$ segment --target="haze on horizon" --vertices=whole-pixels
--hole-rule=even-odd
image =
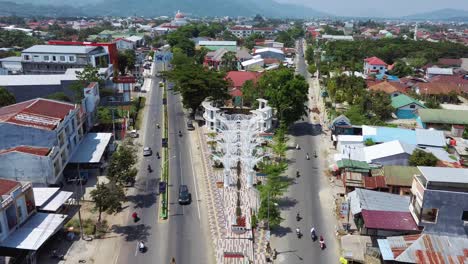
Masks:
[[[340,16],[359,16],[382,17],[398,17],[416,14],[429,12],[446,8],[462,10],[468,10],[468,0],[447,0],[443,1],[437,0],[399,0],[385,1],[365,0],[282,0],[274,0],[281,3],[292,3],[300,5],[304,5],[329,14]]]

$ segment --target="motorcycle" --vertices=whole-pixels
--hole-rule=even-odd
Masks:
[[[324,250],[326,247],[324,240],[322,236],[320,236],[320,241],[319,239],[320,245],[321,250]]]
[[[299,171],[296,171],[296,177],[299,178],[300,176],[300,175]]]
[[[152,171],[152,169],[150,165],[148,165],[147,169],[150,174]]]
[[[296,228],[296,234],[299,240],[302,236],[302,234],[299,228]]]
[[[159,130],[160,126],[159,123],[158,125],[157,123],[156,125]]]
[[[297,143],[296,148],[297,151],[298,149],[299,151],[300,147]]]
[[[314,157],[317,158],[317,154],[315,150],[314,153]]]
[[[157,159],[160,159],[160,155],[159,152],[156,152],[156,155]]]
[[[299,211],[296,216],[296,220],[299,221],[302,219],[299,213]]]
[[[139,250],[142,254],[143,253],[146,251],[146,247],[143,242],[144,241],[140,241],[138,244]]]
[[[179,133],[179,137],[182,137],[182,134],[180,130],[179,129],[178,135]]]
[[[315,242],[317,238],[315,230],[316,229],[312,227],[311,230],[311,239]]]
[[[310,160],[309,154],[307,152],[306,157],[307,158],[305,159]]]

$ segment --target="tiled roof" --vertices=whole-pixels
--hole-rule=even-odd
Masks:
[[[407,187],[411,186],[413,180],[413,176],[416,174],[420,174],[420,172],[417,167],[409,166],[384,166],[383,168],[383,172],[385,179],[387,185],[401,186],[405,186]]]
[[[375,57],[366,58],[364,61],[372,65],[387,65],[384,61],[379,58],[374,56]]]
[[[260,76],[260,74],[259,73],[253,72],[233,71],[229,71],[226,76],[226,80],[230,80],[232,84],[232,87],[236,87],[239,88],[248,80],[252,80],[255,84]]]
[[[46,156],[49,154],[50,150],[49,148],[43,147],[22,146],[21,146],[19,146],[12,148],[8,149],[0,150],[0,155],[12,152],[20,152],[35,155],[42,156]]]
[[[365,224],[366,228],[386,230],[405,231],[415,231],[419,230],[419,229],[412,216],[410,212],[403,212],[381,211],[367,210],[363,209],[361,213]]]
[[[422,122],[427,123],[450,124],[468,125],[468,111],[462,110],[458,110],[436,109],[418,109],[418,114]]]
[[[381,91],[386,93],[389,94],[396,92],[402,92],[402,93],[406,91],[406,87],[405,85],[398,82],[393,82],[383,81],[370,86],[369,89],[373,91]]]
[[[5,179],[0,179],[0,196],[8,194],[20,184],[19,182]]]
[[[58,101],[40,98],[30,100],[1,108],[0,109],[0,122],[10,123],[23,126],[28,126],[48,130],[54,130],[60,123],[72,110],[77,109],[75,105]]]
[[[419,83],[416,85],[419,89],[419,94],[447,94],[451,92],[455,92],[459,94],[463,92],[468,93],[468,80],[463,78],[463,76],[457,75],[437,75],[439,76],[432,77],[429,82],[425,83]]]
[[[440,58],[437,64],[447,66],[456,66],[460,67],[462,63],[462,60],[460,59],[441,58]]]
[[[401,94],[397,96],[393,96],[391,99],[391,105],[396,109],[412,104],[415,104],[425,108],[425,106],[420,102],[404,94]]]

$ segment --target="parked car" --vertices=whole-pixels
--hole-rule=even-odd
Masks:
[[[143,155],[146,156],[151,156],[152,154],[152,149],[149,147],[144,147],[143,151]]]
[[[189,204],[191,201],[191,195],[188,190],[188,187],[185,185],[180,185],[179,190],[179,195],[178,200],[179,204]]]
[[[193,125],[193,124],[192,120],[188,120],[187,123],[187,129],[190,130],[194,130],[195,128]]]
[[[132,130],[129,132],[129,136],[132,138],[138,138],[139,134],[138,134],[137,130]]]

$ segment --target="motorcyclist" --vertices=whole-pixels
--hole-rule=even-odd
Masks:
[[[156,152],[156,156],[159,160],[160,156],[159,152]]]
[[[311,237],[314,241],[315,240],[316,234],[315,229],[313,226],[310,231],[311,235]]]
[[[301,213],[297,212],[296,219],[298,221],[300,221],[301,217],[300,218],[300,214]]]
[[[302,235],[302,234],[299,227],[297,227],[296,230],[296,234],[299,239]]]
[[[179,136],[182,136],[182,134],[180,130],[178,132]]]
[[[306,153],[306,159],[309,160],[310,159],[309,154],[310,153]]]
[[[301,176],[300,175],[299,171],[296,171],[296,176],[297,178]]]
[[[151,166],[148,164],[147,169],[150,173],[152,170]]]
[[[321,235],[319,240],[321,249],[324,249],[325,248],[325,244],[323,236],[322,237]]]
[[[158,122],[156,125],[159,130],[160,126]]]
[[[138,244],[140,252],[144,251],[145,247],[145,246],[143,241],[139,241],[139,244]]]
[[[317,154],[315,150],[314,151],[314,156],[316,159],[317,155]]]
[[[300,148],[300,147],[297,143],[296,148],[298,151]]]

